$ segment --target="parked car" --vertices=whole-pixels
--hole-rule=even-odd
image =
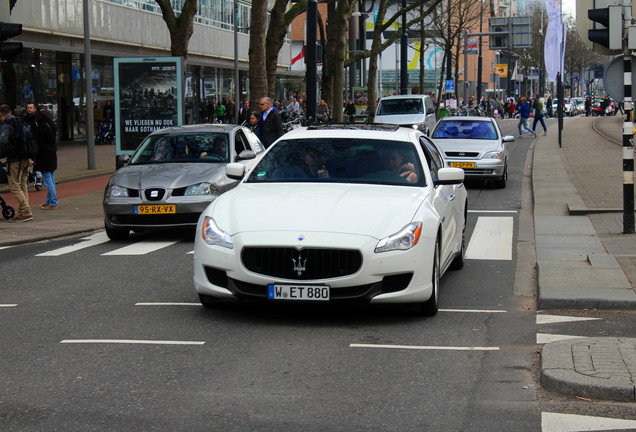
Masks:
[[[225,174],[225,167],[228,163],[239,162],[243,164],[253,163],[264,149],[262,143],[250,129],[243,126],[214,124],[173,127],[153,132],[143,141],[132,156],[126,159],[126,165],[116,171],[108,182],[103,201],[106,233],[111,240],[124,240],[131,230],[140,231],[152,229],[196,226],[201,212],[220,195],[235,186],[239,181],[230,179]]]
[[[479,179],[494,180],[497,187],[505,188],[508,177],[508,154],[507,143],[514,141],[514,135],[502,136],[501,131],[496,121],[492,118],[474,117],[458,117],[446,117],[439,120],[431,136],[432,140],[443,153],[447,166],[461,168],[465,170],[466,179]]]
[[[431,132],[436,123],[435,110],[432,98],[428,95],[398,95],[380,98],[374,119],[374,123],[379,124],[395,124],[403,126],[417,128],[427,135]]]
[[[417,303],[424,314],[434,314],[438,311],[440,278],[448,268],[462,268],[464,261],[467,194],[462,182],[464,174],[462,169],[444,167],[442,157],[432,142],[419,131],[394,125],[324,125],[296,129],[281,137],[264,155],[251,172],[245,175],[245,165],[229,164],[226,169],[229,177],[243,180],[236,188],[220,196],[201,214],[195,238],[194,265],[194,284],[202,305],[212,308],[222,300],[251,299],[275,303],[299,301],[312,302],[361,301],[375,303]]]

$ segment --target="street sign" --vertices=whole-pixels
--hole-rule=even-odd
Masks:
[[[499,76],[500,77],[507,77],[508,73],[507,64],[496,64],[496,72]]]
[[[624,101],[624,70],[623,55],[614,58],[608,63],[605,69],[603,79],[605,91],[609,96],[618,101]],[[636,66],[636,58],[632,56],[632,71]],[[632,86],[632,98],[634,98],[634,86]]]
[[[455,90],[455,84],[454,80],[446,80],[446,88],[445,86],[446,92],[454,92]]]

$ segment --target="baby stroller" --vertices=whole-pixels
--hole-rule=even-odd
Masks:
[[[95,143],[96,145],[112,143],[113,139],[113,133],[112,129],[113,123],[109,120],[103,120],[98,127],[98,131],[95,137]]]
[[[15,216],[15,212],[14,208],[8,205],[7,204],[4,199],[0,196],[0,206],[2,209],[2,216],[7,220],[11,219]]]
[[[33,183],[36,190],[38,191],[42,190],[43,186],[43,177],[41,172],[39,171],[35,171],[32,165],[29,169],[29,173],[27,183]]]
[[[4,199],[0,195],[0,206],[2,209],[2,215],[6,220],[13,218],[15,215],[15,211],[13,207],[7,205]],[[6,183],[7,173],[3,164],[0,168],[0,179],[2,179],[1,183]]]

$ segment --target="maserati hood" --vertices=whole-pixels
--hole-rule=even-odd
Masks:
[[[218,226],[232,235],[242,232],[271,231],[323,232],[365,235],[381,238],[394,233],[411,222],[418,209],[429,193],[425,188],[414,187],[366,185],[294,183],[286,184],[261,184],[255,185],[245,183],[219,198],[203,214],[213,216]]]

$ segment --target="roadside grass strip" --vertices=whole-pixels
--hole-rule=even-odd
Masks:
[[[59,342],[62,344],[130,344],[153,345],[204,345],[206,341],[177,341],[155,340],[143,340],[121,339],[66,339]]]
[[[428,350],[435,351],[433,350],[446,351],[499,351],[499,347],[463,347],[441,346],[422,346],[400,345],[374,344],[349,344],[350,348],[362,348],[385,349],[392,349],[415,350]]]

